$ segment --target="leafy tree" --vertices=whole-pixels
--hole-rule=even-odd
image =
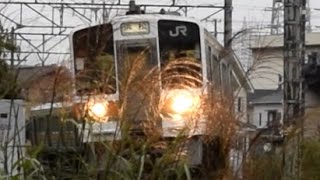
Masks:
[[[7,98],[16,98],[18,93],[17,88],[18,90],[15,79],[14,72],[10,71],[8,66],[5,60],[1,59],[1,55],[3,54],[5,50],[9,50],[14,51],[16,48],[16,46],[12,43],[8,37],[8,34],[2,32],[4,32],[4,31],[0,23],[0,99]]]

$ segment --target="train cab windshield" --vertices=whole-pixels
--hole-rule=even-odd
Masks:
[[[91,94],[103,93],[108,94],[114,94],[116,91],[116,85],[115,62],[114,57],[113,34],[112,24],[104,24],[96,26],[87,28],[76,32],[73,36],[73,51],[75,64],[76,88],[78,95]]]
[[[202,86],[202,76],[201,63],[199,27],[193,23],[180,21],[166,20],[160,20],[158,23],[159,40],[160,58],[162,73],[162,85],[166,87],[168,86],[172,89],[172,86],[176,88],[182,88],[176,86],[181,86],[194,87],[194,88]]]

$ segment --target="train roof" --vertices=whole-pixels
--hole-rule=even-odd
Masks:
[[[116,16],[115,18],[111,19],[111,22],[118,22],[119,20],[128,21],[132,21],[143,20],[150,21],[167,20],[172,20],[190,22],[195,23],[201,25],[200,21],[194,18],[182,16],[175,15],[169,14],[136,14],[132,15],[126,15]]]
[[[105,24],[110,23],[115,24],[121,22],[139,21],[143,21],[156,22],[160,20],[171,20],[189,22],[194,23],[198,25],[200,29],[203,28],[205,28],[202,23],[198,20],[194,18],[176,15],[170,14],[161,14],[157,13],[159,14],[140,14],[122,15],[116,16],[105,23]],[[80,30],[95,26],[103,24],[101,23],[95,23],[97,24],[85,25],[81,25],[73,29],[71,33],[70,32],[71,36],[76,32]]]

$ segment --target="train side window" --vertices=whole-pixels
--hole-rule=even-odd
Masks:
[[[0,113],[0,118],[3,119],[7,119],[8,117],[8,113]]]
[[[242,104],[242,100],[243,102],[242,97],[238,97],[238,103],[237,110],[238,112],[242,112],[243,111]]]
[[[229,72],[228,67],[225,63],[221,63],[221,80],[222,88],[223,92],[229,92],[230,90],[229,81],[230,83],[229,78],[230,80],[229,76]]]
[[[222,63],[221,63],[220,67],[221,65],[221,84],[224,91],[225,89],[225,81],[226,83],[225,79],[226,79],[225,73],[226,69],[226,65]]]
[[[232,91],[234,91],[238,90],[241,86],[240,82],[238,81],[234,74],[232,70],[230,70],[230,84]]]
[[[212,68],[214,83],[216,87],[219,87],[220,85],[220,70],[219,61],[216,55],[214,54],[212,54]]]
[[[231,65],[228,65],[228,82],[227,86],[228,84],[228,88],[232,93],[234,89],[233,90],[232,82],[232,78],[233,74],[232,76],[232,70]]]
[[[212,64],[212,60],[211,53],[212,55],[212,50],[210,46],[207,46],[207,55],[206,60],[207,72],[207,76],[208,82],[209,80],[212,84],[213,82],[213,73]]]

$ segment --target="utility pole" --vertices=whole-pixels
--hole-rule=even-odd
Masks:
[[[231,40],[232,42],[232,0],[225,0],[225,4],[224,9],[225,7],[224,14],[224,47],[227,48],[227,49],[232,47]]]
[[[284,173],[283,180],[297,180],[301,179],[301,145],[303,134],[304,97],[304,88],[302,74],[302,67],[304,63],[305,49],[305,32],[306,10],[306,0],[284,0],[284,97],[283,101],[284,109],[284,126],[285,130],[292,131],[291,129],[295,130],[294,133],[290,132],[290,138],[286,133],[284,137],[283,162],[283,171]]]

